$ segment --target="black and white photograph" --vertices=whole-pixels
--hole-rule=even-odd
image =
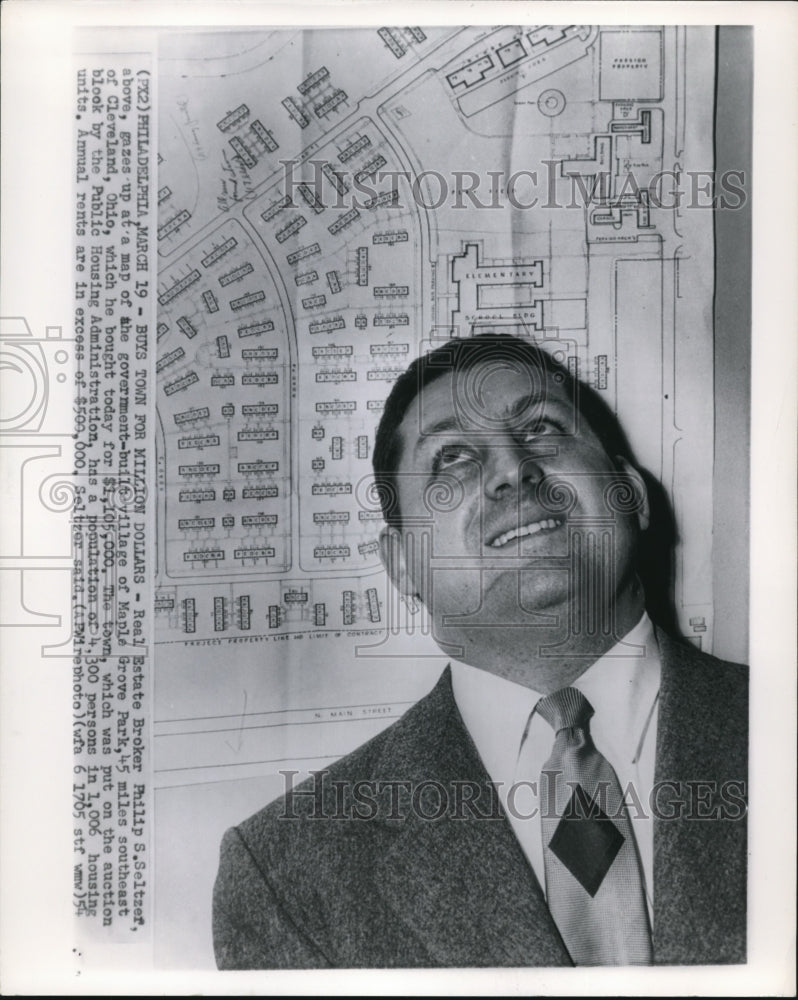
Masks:
[[[795,65],[778,66],[798,32],[793,9],[763,4],[549,4],[268,5],[79,4],[42,26],[55,5],[9,2],[3,31],[19,43],[5,62],[3,186],[2,393],[3,910],[4,991],[116,992],[426,992],[788,995],[794,989],[795,867]],[[56,54],[41,121],[58,121],[58,157],[40,143],[25,170],[17,162],[30,136],[9,85],[43,96],[21,56],[35,45]],[[27,218],[53,224],[48,242],[22,238]],[[47,858],[32,889],[16,885],[31,857]],[[37,926],[52,968],[36,968]]]

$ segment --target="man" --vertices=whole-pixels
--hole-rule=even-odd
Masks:
[[[487,334],[450,342],[413,363],[392,388],[377,434],[373,465],[386,521],[381,537],[383,559],[394,586],[428,610],[437,643],[453,660],[432,692],[378,737],[225,835],[214,901],[215,947],[219,968],[267,968],[676,964],[745,962],[747,712],[745,668],[715,660],[669,638],[648,620],[638,573],[640,538],[650,518],[644,480],[631,464],[621,432],[599,398],[537,347],[514,337]]]

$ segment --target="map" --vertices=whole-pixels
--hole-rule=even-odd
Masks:
[[[279,770],[321,767],[380,731],[431,686],[445,661],[432,641],[424,607],[396,598],[381,567],[377,538],[383,520],[370,477],[374,431],[391,384],[413,358],[453,337],[491,329],[530,338],[594,387],[618,415],[640,465],[659,483],[675,521],[674,599],[680,633],[704,650],[712,651],[713,284],[713,198],[735,196],[735,189],[712,191],[714,39],[713,29],[573,25],[165,32],[160,35],[158,66],[158,383],[155,781],[157,811],[167,831],[196,815],[217,815],[219,827],[203,834],[202,860],[211,886],[220,832],[286,789]],[[208,912],[198,911],[195,928],[176,912],[187,878],[165,833],[157,857],[167,888],[158,896],[164,955],[194,954],[191,934],[207,935]]]

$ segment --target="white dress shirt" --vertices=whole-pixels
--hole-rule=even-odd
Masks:
[[[632,630],[570,685],[581,690],[595,711],[589,726],[596,747],[613,766],[624,794],[640,858],[650,918],[653,926],[653,824],[649,802],[654,780],[658,698],[661,669],[659,649],[650,619],[645,614]],[[553,748],[555,735],[551,727],[535,710],[542,694],[481,669],[455,661],[451,662],[454,699],[491,780],[497,784],[499,798],[523,850],[545,893],[545,878],[537,793],[540,773]]]

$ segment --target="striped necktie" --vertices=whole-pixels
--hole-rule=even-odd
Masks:
[[[618,779],[610,763],[597,749],[590,734],[589,721],[594,711],[580,690],[568,687],[540,700],[536,709],[556,733],[553,749],[541,772],[541,820],[547,900],[550,912],[576,965],[644,965],[652,963],[651,938],[639,856]]]

